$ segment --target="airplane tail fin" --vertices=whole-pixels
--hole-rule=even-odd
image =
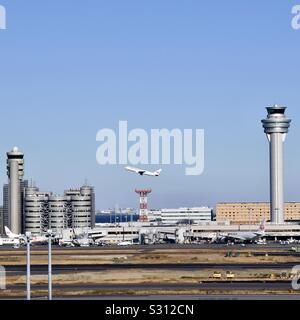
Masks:
[[[162,170],[163,169],[160,169],[156,171],[156,174],[159,175],[161,174]]]
[[[5,233],[7,237],[12,238],[14,237],[14,235],[6,225],[5,228]]]
[[[260,227],[260,231],[265,232],[266,228],[266,220],[264,219],[261,224]]]

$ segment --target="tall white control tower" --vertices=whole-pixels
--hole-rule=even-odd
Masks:
[[[19,235],[22,231],[22,208],[21,183],[23,179],[24,173],[24,154],[16,147],[14,147],[13,150],[7,153],[7,173],[9,180],[8,194],[9,200],[9,224],[12,232]]]
[[[284,223],[284,203],[283,170],[283,144],[286,138],[287,133],[288,133],[291,121],[290,119],[286,118],[285,114],[286,108],[278,105],[274,105],[273,107],[267,107],[268,114],[267,118],[262,121],[265,132],[267,135],[270,146],[270,188],[271,210],[271,222],[275,224],[280,224]]]

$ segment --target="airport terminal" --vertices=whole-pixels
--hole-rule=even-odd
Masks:
[[[16,147],[7,153],[7,169],[8,183],[3,186],[3,205],[0,209],[0,230],[5,240],[9,229],[14,236],[30,232],[33,237],[43,237],[50,228],[55,235],[56,243],[62,245],[78,245],[90,246],[95,245],[124,244],[199,243],[206,241],[212,243],[223,240],[240,241],[239,234],[248,233],[253,234],[253,242],[263,238],[267,240],[278,241],[288,240],[295,241],[300,238],[300,202],[284,203],[283,164],[283,147],[291,122],[285,115],[286,108],[277,105],[267,108],[267,118],[262,121],[263,127],[268,139],[270,151],[270,203],[217,203],[215,209],[207,206],[186,208],[164,208],[152,211],[149,207],[149,197],[155,197],[155,190],[139,188],[131,191],[137,194],[139,206],[138,212],[124,223],[120,220],[109,223],[96,223],[95,195],[94,188],[88,185],[68,190],[62,195],[56,195],[49,191],[45,192],[40,191],[38,187],[24,179],[24,153]],[[134,173],[152,175],[158,177],[162,171],[151,173],[144,170],[137,170],[130,167],[130,171]],[[263,221],[265,221],[264,233],[256,236]],[[116,216],[116,211],[109,214]],[[9,241],[1,241],[0,243],[9,243]],[[98,216],[101,221],[101,212]]]
[[[0,264],[4,266],[7,273],[7,290],[0,291],[0,298],[13,297],[23,299],[26,291],[28,301],[33,297],[39,299],[48,295],[48,299],[57,298],[105,298],[109,296],[120,297],[181,297],[192,296],[203,299],[232,297],[241,298],[240,296],[299,298],[299,291],[291,284],[300,278],[300,271],[296,268],[299,263],[300,247],[300,202],[284,203],[283,164],[283,145],[290,123],[285,114],[285,108],[276,105],[267,109],[268,115],[262,122],[270,146],[270,202],[258,202],[218,203],[214,208],[207,206],[151,209],[151,201],[155,196],[155,189],[139,187],[129,191],[136,195],[137,211],[131,208],[96,211],[95,207],[96,191],[86,183],[80,187],[67,190],[61,196],[49,191],[42,191],[34,184],[24,180],[24,153],[16,147],[7,154],[7,168],[8,182],[3,189],[4,203],[0,211],[0,223],[2,235],[0,239]],[[161,171],[152,172],[130,167],[130,174],[147,175],[159,180]]]

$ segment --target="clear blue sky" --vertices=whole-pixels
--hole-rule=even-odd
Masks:
[[[0,30],[0,138],[0,183],[6,182],[5,152],[17,144],[26,154],[26,178],[35,180],[41,189],[61,193],[64,189],[82,184],[86,178],[96,187],[98,209],[115,205],[137,207],[137,198],[133,191],[135,187],[152,187],[151,207],[173,207],[183,205],[213,205],[219,201],[264,201],[269,199],[268,146],[260,121],[265,115],[265,107],[276,102],[288,106],[288,115],[294,120],[286,144],[286,200],[300,201],[299,183],[300,85],[300,32],[291,29],[291,8],[298,1],[250,0],[207,1],[193,0],[115,0],[111,1],[97,0],[80,1],[66,0],[0,0],[7,10],[7,31]],[[119,120],[128,120],[130,128],[204,128],[206,133],[205,162],[205,173],[198,177],[185,177],[184,167],[166,166],[160,179],[143,178],[125,173],[121,166],[99,167],[94,156],[98,145],[95,139],[97,131],[102,128],[116,128]]]

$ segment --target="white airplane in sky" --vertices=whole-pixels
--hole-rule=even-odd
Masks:
[[[149,171],[137,168],[131,167],[127,166],[129,167],[125,167],[125,171],[126,169],[127,171],[136,173],[142,176],[156,176],[156,177],[160,176],[160,175],[162,171],[162,169],[160,169],[154,172]]]

